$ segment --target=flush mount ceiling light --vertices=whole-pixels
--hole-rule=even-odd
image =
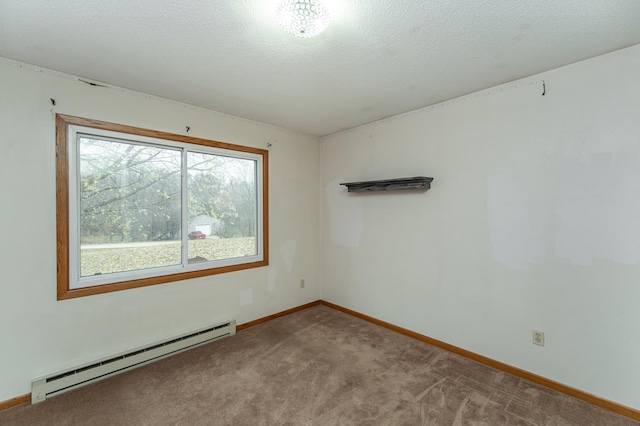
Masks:
[[[278,8],[278,16],[280,23],[287,32],[295,36],[307,38],[315,36],[325,30],[329,23],[329,14],[326,8],[317,0],[286,0],[281,2]]]

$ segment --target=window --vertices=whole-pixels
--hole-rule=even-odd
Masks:
[[[63,115],[57,115],[57,200],[58,300],[264,266],[268,264],[267,151],[258,149]]]

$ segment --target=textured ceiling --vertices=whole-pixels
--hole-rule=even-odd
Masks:
[[[618,49],[640,43],[640,0],[325,0],[334,18],[328,29],[316,38],[304,39],[288,35],[278,27],[274,12],[279,0],[0,0],[0,56],[11,59],[311,134],[324,135],[425,106]]]

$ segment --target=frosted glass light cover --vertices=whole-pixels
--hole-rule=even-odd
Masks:
[[[318,0],[285,0],[278,6],[278,15],[279,21],[285,31],[295,36],[307,38],[315,36],[319,34],[326,29],[329,23],[330,16],[326,8]]]

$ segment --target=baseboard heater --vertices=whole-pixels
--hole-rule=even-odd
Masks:
[[[201,329],[159,342],[73,368],[38,378],[32,382],[32,404],[41,402],[48,398],[109,377],[184,351],[228,336],[236,335],[236,320],[226,322]]]

